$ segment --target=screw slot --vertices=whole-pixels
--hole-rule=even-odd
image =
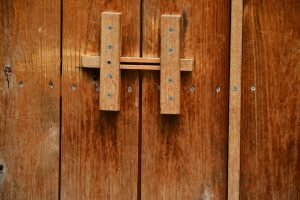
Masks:
[[[112,44],[108,44],[108,48],[107,46],[108,49],[112,49]]]
[[[190,92],[195,92],[195,88],[196,89],[194,85],[190,87]]]
[[[111,64],[111,61],[109,60],[108,59],[107,64]]]
[[[170,32],[174,32],[174,28],[173,27],[169,27],[168,31]]]
[[[216,87],[216,92],[219,93],[221,92],[221,87],[219,86]]]
[[[112,25],[110,23],[107,28],[109,28],[107,29],[111,31],[112,29]]]
[[[133,90],[132,86],[128,86],[128,93],[131,93]]]
[[[252,86],[251,87],[251,91],[254,92],[255,92],[256,88],[254,85]]]
[[[49,82],[49,87],[52,88],[54,87],[54,85],[52,81]]]

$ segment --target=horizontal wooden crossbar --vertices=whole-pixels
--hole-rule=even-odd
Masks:
[[[121,69],[132,70],[160,70],[160,65],[161,59],[159,58],[153,58],[127,57],[120,57],[120,67]],[[81,67],[84,68],[95,68],[99,69],[100,67],[100,56],[87,56],[85,55],[81,57]],[[193,71],[194,65],[194,59],[180,59],[180,67],[181,71]]]

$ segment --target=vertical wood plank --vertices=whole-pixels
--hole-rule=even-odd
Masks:
[[[100,106],[100,110],[115,111],[120,111],[120,102],[121,98],[120,89],[121,78],[120,63],[120,59],[122,43],[121,36],[121,13],[105,12],[101,14],[101,56],[100,63],[101,67],[100,78],[100,98],[99,102]]]
[[[160,77],[161,81],[160,94],[160,106],[161,114],[180,114],[180,87],[181,83],[180,76],[180,22],[181,15],[162,15],[161,20],[161,64]]]
[[[0,199],[10,200],[37,199],[57,200],[59,193],[59,148],[60,120],[59,118],[60,104],[59,100],[60,96],[60,0],[47,0],[43,1],[35,0],[16,0],[12,1],[4,0],[0,0],[0,75]],[[7,76],[4,71],[4,65],[11,65],[11,72]]]
[[[242,56],[242,34],[243,12],[243,0],[232,0],[231,7],[231,33],[230,56],[230,72],[229,107],[229,136],[228,169],[228,200],[238,200],[239,198],[240,192],[239,188],[240,184],[240,133],[241,111],[241,78]]]
[[[244,0],[243,50],[242,87],[241,153],[241,166],[240,199],[277,199],[296,200],[300,199],[300,79],[300,1],[289,0],[281,1],[272,1]]]
[[[80,56],[85,55],[100,55],[101,39],[101,12],[115,12],[122,13],[122,21],[121,25],[122,35],[122,56],[140,57],[140,0],[123,0],[117,1],[91,0],[64,0],[63,9],[64,13],[63,18],[64,22],[63,33],[63,68],[62,99],[62,141],[61,199],[66,200],[70,199],[75,200],[89,199],[102,200],[128,200],[137,199],[138,163],[139,85],[139,76],[137,71],[123,71],[121,75],[121,92],[122,100],[120,104],[120,112],[113,112],[99,111],[99,96],[100,80],[99,69],[82,70],[78,68],[80,64]]]
[[[180,50],[181,58],[195,58],[195,66],[193,72],[182,72],[180,85],[181,99],[180,115],[160,115],[160,72],[153,71],[143,72],[142,79],[142,141],[141,164],[141,199],[157,199],[161,200],[188,199],[226,199],[227,193],[227,165],[228,131],[228,104],[229,70],[230,12],[230,0],[175,0],[171,1],[149,0],[144,0],[143,11],[143,57],[159,57],[161,53],[160,41],[161,14],[182,15],[180,43]],[[215,90],[219,85],[222,90]]]

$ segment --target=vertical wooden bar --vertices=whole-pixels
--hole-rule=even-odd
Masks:
[[[240,135],[241,109],[241,78],[242,56],[242,40],[243,6],[243,0],[232,0],[231,21],[231,36],[230,59],[230,86],[229,109],[229,148],[228,171],[228,200],[238,200],[240,195]]]
[[[161,75],[160,79],[161,84],[160,95],[161,114],[180,114],[180,21],[181,15],[162,15],[161,20]]]
[[[100,78],[100,95],[99,104],[100,110],[115,111],[120,111],[120,85],[121,77],[120,66],[121,40],[121,27],[120,29],[121,13],[103,12],[101,16],[101,56],[100,63],[101,67]]]

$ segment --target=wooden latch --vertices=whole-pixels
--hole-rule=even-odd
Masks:
[[[161,58],[122,57],[121,56],[121,17],[121,13],[103,12],[101,18],[101,56],[89,56],[85,55],[81,57],[81,68],[101,68],[100,79],[100,96],[99,109],[107,111],[119,111],[121,97],[120,93],[121,75],[121,70],[160,70],[161,77],[160,84],[160,106],[161,114],[180,114],[180,71],[193,71],[194,61],[193,59],[180,59],[180,15],[162,15],[161,20]]]

